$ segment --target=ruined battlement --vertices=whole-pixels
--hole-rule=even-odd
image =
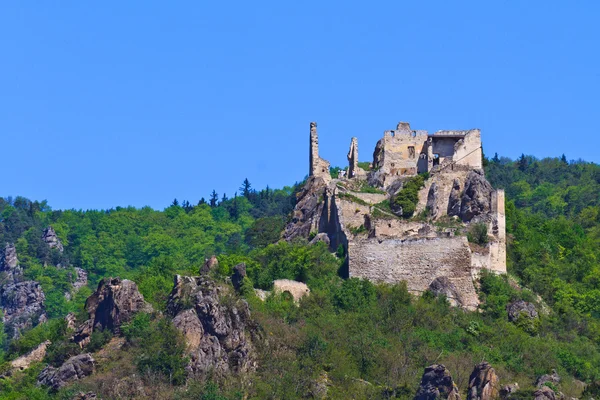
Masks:
[[[481,133],[479,129],[461,130],[441,130],[431,134],[424,130],[413,130],[408,122],[399,122],[395,130],[386,130],[374,148],[372,161],[368,170],[359,167],[358,138],[352,137],[347,157],[349,167],[333,179],[329,171],[330,163],[319,156],[317,126],[313,121],[310,125],[309,178],[299,195],[292,222],[286,227],[284,238],[288,240],[319,233],[328,235],[331,250],[336,251],[341,245],[346,255],[346,275],[387,283],[406,281],[410,291],[416,294],[429,290],[446,296],[452,304],[471,309],[477,308],[478,300],[475,285],[481,270],[485,269],[499,273],[506,273],[505,195],[503,190],[494,190],[485,178],[482,166]],[[408,180],[417,175],[425,173],[424,185],[419,192],[413,218],[408,218],[401,212],[391,210],[390,205]],[[471,243],[467,238],[476,228],[486,236],[477,243]],[[367,192],[365,186],[372,187]]]

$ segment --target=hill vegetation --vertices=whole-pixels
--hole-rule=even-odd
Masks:
[[[316,398],[326,389],[330,398],[413,398],[424,367],[435,362],[446,364],[461,391],[466,390],[473,366],[484,359],[495,367],[503,383],[519,382],[521,390],[514,398],[530,398],[536,377],[556,369],[562,378],[560,390],[568,396],[588,398],[600,395],[600,211],[600,165],[560,158],[535,159],[526,155],[515,161],[496,156],[486,161],[486,174],[493,186],[506,189],[509,276],[482,275],[480,289],[482,312],[468,312],[451,307],[446,300],[427,293],[418,298],[409,294],[404,284],[378,285],[356,279],[341,280],[338,271],[344,261],[321,244],[279,242],[280,233],[288,219],[300,184],[279,190],[253,190],[247,179],[232,199],[212,193],[208,201],[201,200],[197,205],[176,201],[164,210],[122,208],[100,211],[52,210],[47,203],[18,198],[0,199],[0,244],[14,241],[26,278],[40,282],[45,293],[49,321],[24,333],[18,340],[9,341],[6,335],[1,338],[0,369],[6,370],[8,362],[48,339],[53,343],[43,363],[0,380],[0,399],[72,398],[75,392],[91,390],[103,398],[117,398],[117,387],[123,397],[190,399],[275,399]],[[249,277],[240,295],[248,300],[258,335],[264,338],[257,347],[259,367],[250,379],[234,376],[186,380],[183,340],[163,315],[174,274],[195,275],[206,259],[216,253],[220,263],[213,277],[225,286],[235,264],[245,261]],[[70,311],[82,316],[84,302],[101,279],[112,275],[134,280],[145,298],[158,312],[140,315],[122,329],[126,344],[119,348],[109,348],[110,335],[97,333],[84,351],[100,353],[103,361],[96,375],[55,393],[36,385],[37,375],[46,363],[60,364],[66,357],[81,351],[68,344],[70,333],[63,318]],[[269,290],[274,279],[295,279],[307,283],[312,293],[297,305],[286,296],[272,295],[264,302],[257,298],[251,287]],[[506,306],[519,299],[534,303],[540,312],[539,318],[509,321]],[[49,249],[41,240],[43,228],[52,225],[64,245],[64,253]],[[74,267],[84,268],[90,281],[69,300],[65,296],[75,278]],[[143,396],[133,388],[137,385],[146,388]],[[129,378],[130,385],[115,384]],[[582,382],[588,385],[584,394]]]

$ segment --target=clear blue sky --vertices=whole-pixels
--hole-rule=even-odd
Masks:
[[[481,128],[485,154],[555,156],[599,162],[600,134],[600,1],[367,1],[201,1],[3,2],[0,8],[0,158],[2,165],[0,196],[21,195],[37,200],[47,199],[53,208],[108,208],[121,205],[165,207],[175,198],[196,202],[214,189],[232,196],[246,176],[256,188],[285,186],[303,178],[307,172],[309,121],[318,121],[322,157],[344,166],[351,136],[359,137],[360,159],[369,161],[376,141],[399,121],[409,121],[414,129],[428,130]]]

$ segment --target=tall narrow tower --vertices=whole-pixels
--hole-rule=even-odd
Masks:
[[[310,122],[310,136],[309,159],[309,176],[313,176],[317,170],[319,157],[318,147],[318,143],[317,122]]]

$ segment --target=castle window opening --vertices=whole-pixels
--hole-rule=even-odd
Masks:
[[[414,159],[416,156],[415,147],[413,146],[409,146],[408,149],[409,157],[410,159]]]
[[[439,165],[440,163],[440,155],[438,154],[434,154],[433,161],[433,165],[436,166],[434,165]]]

